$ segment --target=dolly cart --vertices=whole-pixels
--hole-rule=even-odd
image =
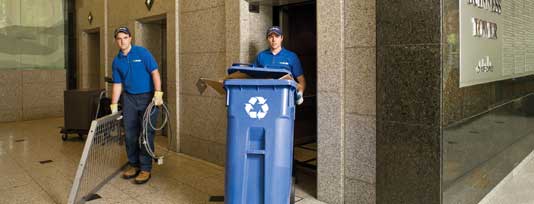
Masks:
[[[109,107],[111,100],[105,96],[106,91],[101,89],[75,89],[73,90],[64,90],[64,127],[61,127],[60,134],[63,141],[68,140],[68,134],[78,134],[83,140],[83,135],[87,135],[90,127],[91,121],[100,117],[112,113]]]

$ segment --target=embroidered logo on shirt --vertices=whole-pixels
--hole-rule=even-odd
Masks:
[[[132,60],[132,62],[141,62],[141,60],[139,59],[136,59]]]
[[[289,65],[289,63],[287,62],[280,62],[280,64]]]

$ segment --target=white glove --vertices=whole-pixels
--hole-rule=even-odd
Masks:
[[[118,104],[111,104],[110,107],[112,114],[116,113],[117,111],[118,113]]]
[[[303,102],[304,101],[303,94],[301,91],[298,91],[296,95],[296,101],[295,101],[297,105],[301,105]]]

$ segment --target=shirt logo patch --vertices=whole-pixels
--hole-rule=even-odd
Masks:
[[[280,62],[280,64],[289,65],[289,63],[287,62]]]
[[[132,62],[141,62],[141,60],[139,59],[136,59],[132,60]]]

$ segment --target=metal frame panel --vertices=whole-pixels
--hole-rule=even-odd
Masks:
[[[95,193],[112,178],[122,170],[126,166],[127,162],[124,146],[124,137],[121,125],[121,111],[115,114],[106,116],[92,121],[91,126],[78,167],[68,199],[68,204],[81,203],[85,203],[87,196]]]

